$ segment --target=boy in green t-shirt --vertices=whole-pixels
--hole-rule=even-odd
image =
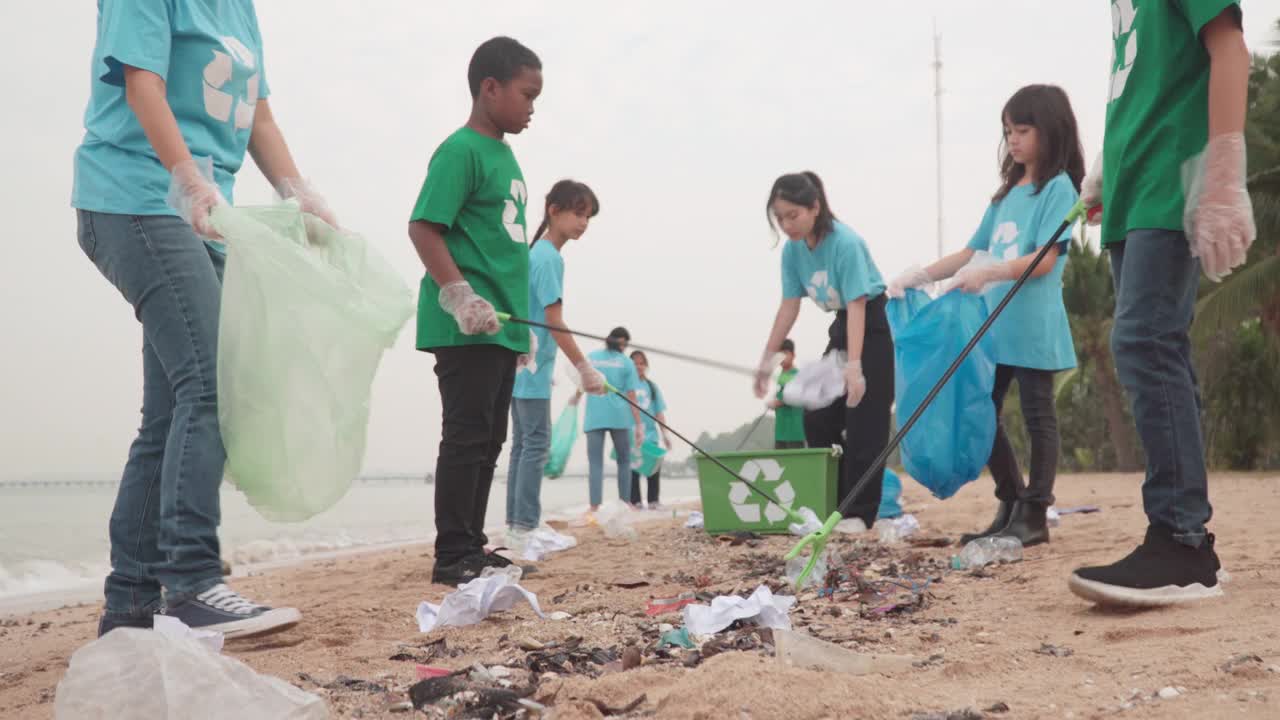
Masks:
[[[519,133],[527,127],[542,86],[541,61],[532,51],[509,37],[495,37],[479,46],[468,65],[468,80],[474,104],[467,124],[446,139],[434,153],[409,223],[409,235],[427,271],[420,284],[417,330],[417,349],[434,353],[444,421],[435,477],[436,556],[431,582],[455,585],[477,578],[485,567],[511,565],[510,560],[486,551],[485,513],[496,464],[505,437],[518,356],[529,352],[529,331],[513,324],[501,325],[495,312],[528,317],[528,252],[525,217],[527,194],[521,170],[503,135]]]
[[[1130,555],[1112,565],[1077,569],[1068,584],[1075,594],[1101,604],[1152,606],[1180,603],[1222,595],[1216,576],[1220,566],[1207,525],[1211,515],[1200,421],[1200,405],[1189,336],[1201,269],[1214,282],[1242,263],[1256,233],[1246,183],[1244,128],[1250,57],[1243,38],[1240,7],[1236,0],[1112,0],[1114,50],[1103,159],[1085,181],[1081,198],[1091,207],[1102,206],[1102,243],[1110,252],[1116,295],[1112,345],[1118,375],[1127,392],[1148,461],[1142,494],[1149,525],[1143,542]]]
[[[780,373],[777,380],[778,388],[775,398],[768,405],[775,410],[775,449],[803,449],[805,445],[804,420],[803,408],[786,405],[783,399],[783,389],[799,372],[794,366],[795,356],[794,342],[788,338],[783,341],[779,350],[783,355]]]

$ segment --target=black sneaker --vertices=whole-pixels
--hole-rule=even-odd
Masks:
[[[484,568],[489,567],[483,554],[472,554],[464,557],[452,564],[443,565],[438,562],[433,567],[431,579],[431,583],[455,586],[462,585],[479,577]]]
[[[517,564],[510,559],[497,553],[500,551],[509,549],[505,547],[498,547],[493,550],[485,552],[482,557],[485,566],[499,568],[504,568]],[[522,565],[516,565],[522,570],[522,577],[526,577],[538,572],[537,567],[532,565]]]
[[[300,612],[293,608],[272,608],[253,603],[221,583],[201,593],[178,600],[172,605],[166,607],[165,614],[180,620],[189,627],[220,632],[228,639],[262,635],[280,631],[297,624],[301,618]]]
[[[1102,605],[1153,607],[1178,604],[1222,596],[1216,573],[1220,566],[1214,547],[1214,536],[1209,533],[1200,548],[1192,548],[1175,540],[1169,531],[1149,525],[1143,543],[1127,556],[1112,565],[1077,569],[1069,578],[1069,589],[1078,596]]]
[[[154,614],[134,615],[123,615],[104,612],[100,618],[98,630],[98,637],[102,637],[111,631],[122,627],[152,630]]]

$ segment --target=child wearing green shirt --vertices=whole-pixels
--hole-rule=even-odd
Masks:
[[[803,449],[805,445],[804,420],[804,410],[800,407],[786,405],[783,399],[783,388],[799,373],[795,365],[795,348],[792,340],[788,338],[781,343],[780,352],[783,356],[780,373],[777,379],[778,390],[774,399],[768,404],[775,412],[775,449]]]
[[[528,317],[528,249],[525,218],[527,194],[520,166],[503,136],[522,132],[528,125],[542,87],[541,61],[532,51],[509,37],[496,37],[480,45],[469,62],[468,79],[473,102],[470,120],[438,146],[429,163],[427,175],[410,218],[409,235],[426,270],[420,286],[417,326],[417,349],[434,353],[443,414],[442,433],[435,477],[436,556],[431,582],[455,585],[477,578],[485,567],[511,565],[509,559],[486,551],[485,514],[497,459],[505,438],[518,356],[530,352],[529,331],[519,325],[499,323],[497,311]]]

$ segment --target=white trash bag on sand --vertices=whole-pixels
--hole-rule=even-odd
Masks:
[[[134,628],[119,628],[74,652],[68,671],[57,687],[54,709],[56,720],[254,720],[326,720],[330,715],[324,700],[274,677],[259,674],[240,661],[219,654],[199,639]]]

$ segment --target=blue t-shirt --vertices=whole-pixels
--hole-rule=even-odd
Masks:
[[[884,293],[885,285],[863,238],[846,225],[837,221],[833,227],[833,231],[821,240],[815,249],[810,250],[804,241],[787,241],[782,256],[782,289],[784,298],[810,297],[824,311],[840,311],[851,302],[863,298],[872,300]]]
[[[529,319],[536,322],[546,323],[546,308],[562,300],[564,267],[563,258],[552,242],[546,239],[541,239],[533,244],[529,254]],[[538,348],[532,363],[518,371],[512,396],[523,399],[550,399],[557,346],[551,331],[533,326],[532,331],[537,338]]]
[[[85,136],[74,157],[73,206],[79,209],[117,214],[174,215],[166,202],[170,180],[125,98],[124,65],[154,72],[166,81],[166,97],[193,157],[211,157],[216,181],[228,202],[232,201],[234,176],[243,163],[252,128],[256,103],[269,95],[263,66],[262,47],[253,0],[99,0],[97,37],[92,64],[90,100],[84,117]]]
[[[602,429],[632,429],[634,425],[633,409],[625,400],[611,393],[599,396],[593,395],[587,396],[583,428],[586,432]],[[634,363],[625,354],[605,348],[589,353],[587,357],[595,369],[602,373],[608,383],[622,393],[639,390],[640,382]]]
[[[639,386],[636,392],[637,403],[642,409],[655,416],[665,412],[666,408],[665,401],[659,386],[651,380],[639,379]],[[660,437],[657,424],[655,421],[642,413],[641,418],[645,428],[645,441],[650,443],[659,444]]]
[[[1062,296],[1062,280],[1070,242],[1069,238],[1060,242],[1058,259],[1051,273],[1028,281],[996,320],[989,333],[992,358],[998,363],[1018,367],[1055,371],[1075,368],[1076,360],[1069,323]],[[1036,194],[1034,184],[1017,186],[1002,200],[989,206],[967,248],[989,252],[996,260],[1009,261],[1035,252],[1049,241],[1079,197],[1069,177],[1064,172],[1052,179]],[[1012,281],[992,284],[984,294],[989,310],[994,309],[1012,287]]]

